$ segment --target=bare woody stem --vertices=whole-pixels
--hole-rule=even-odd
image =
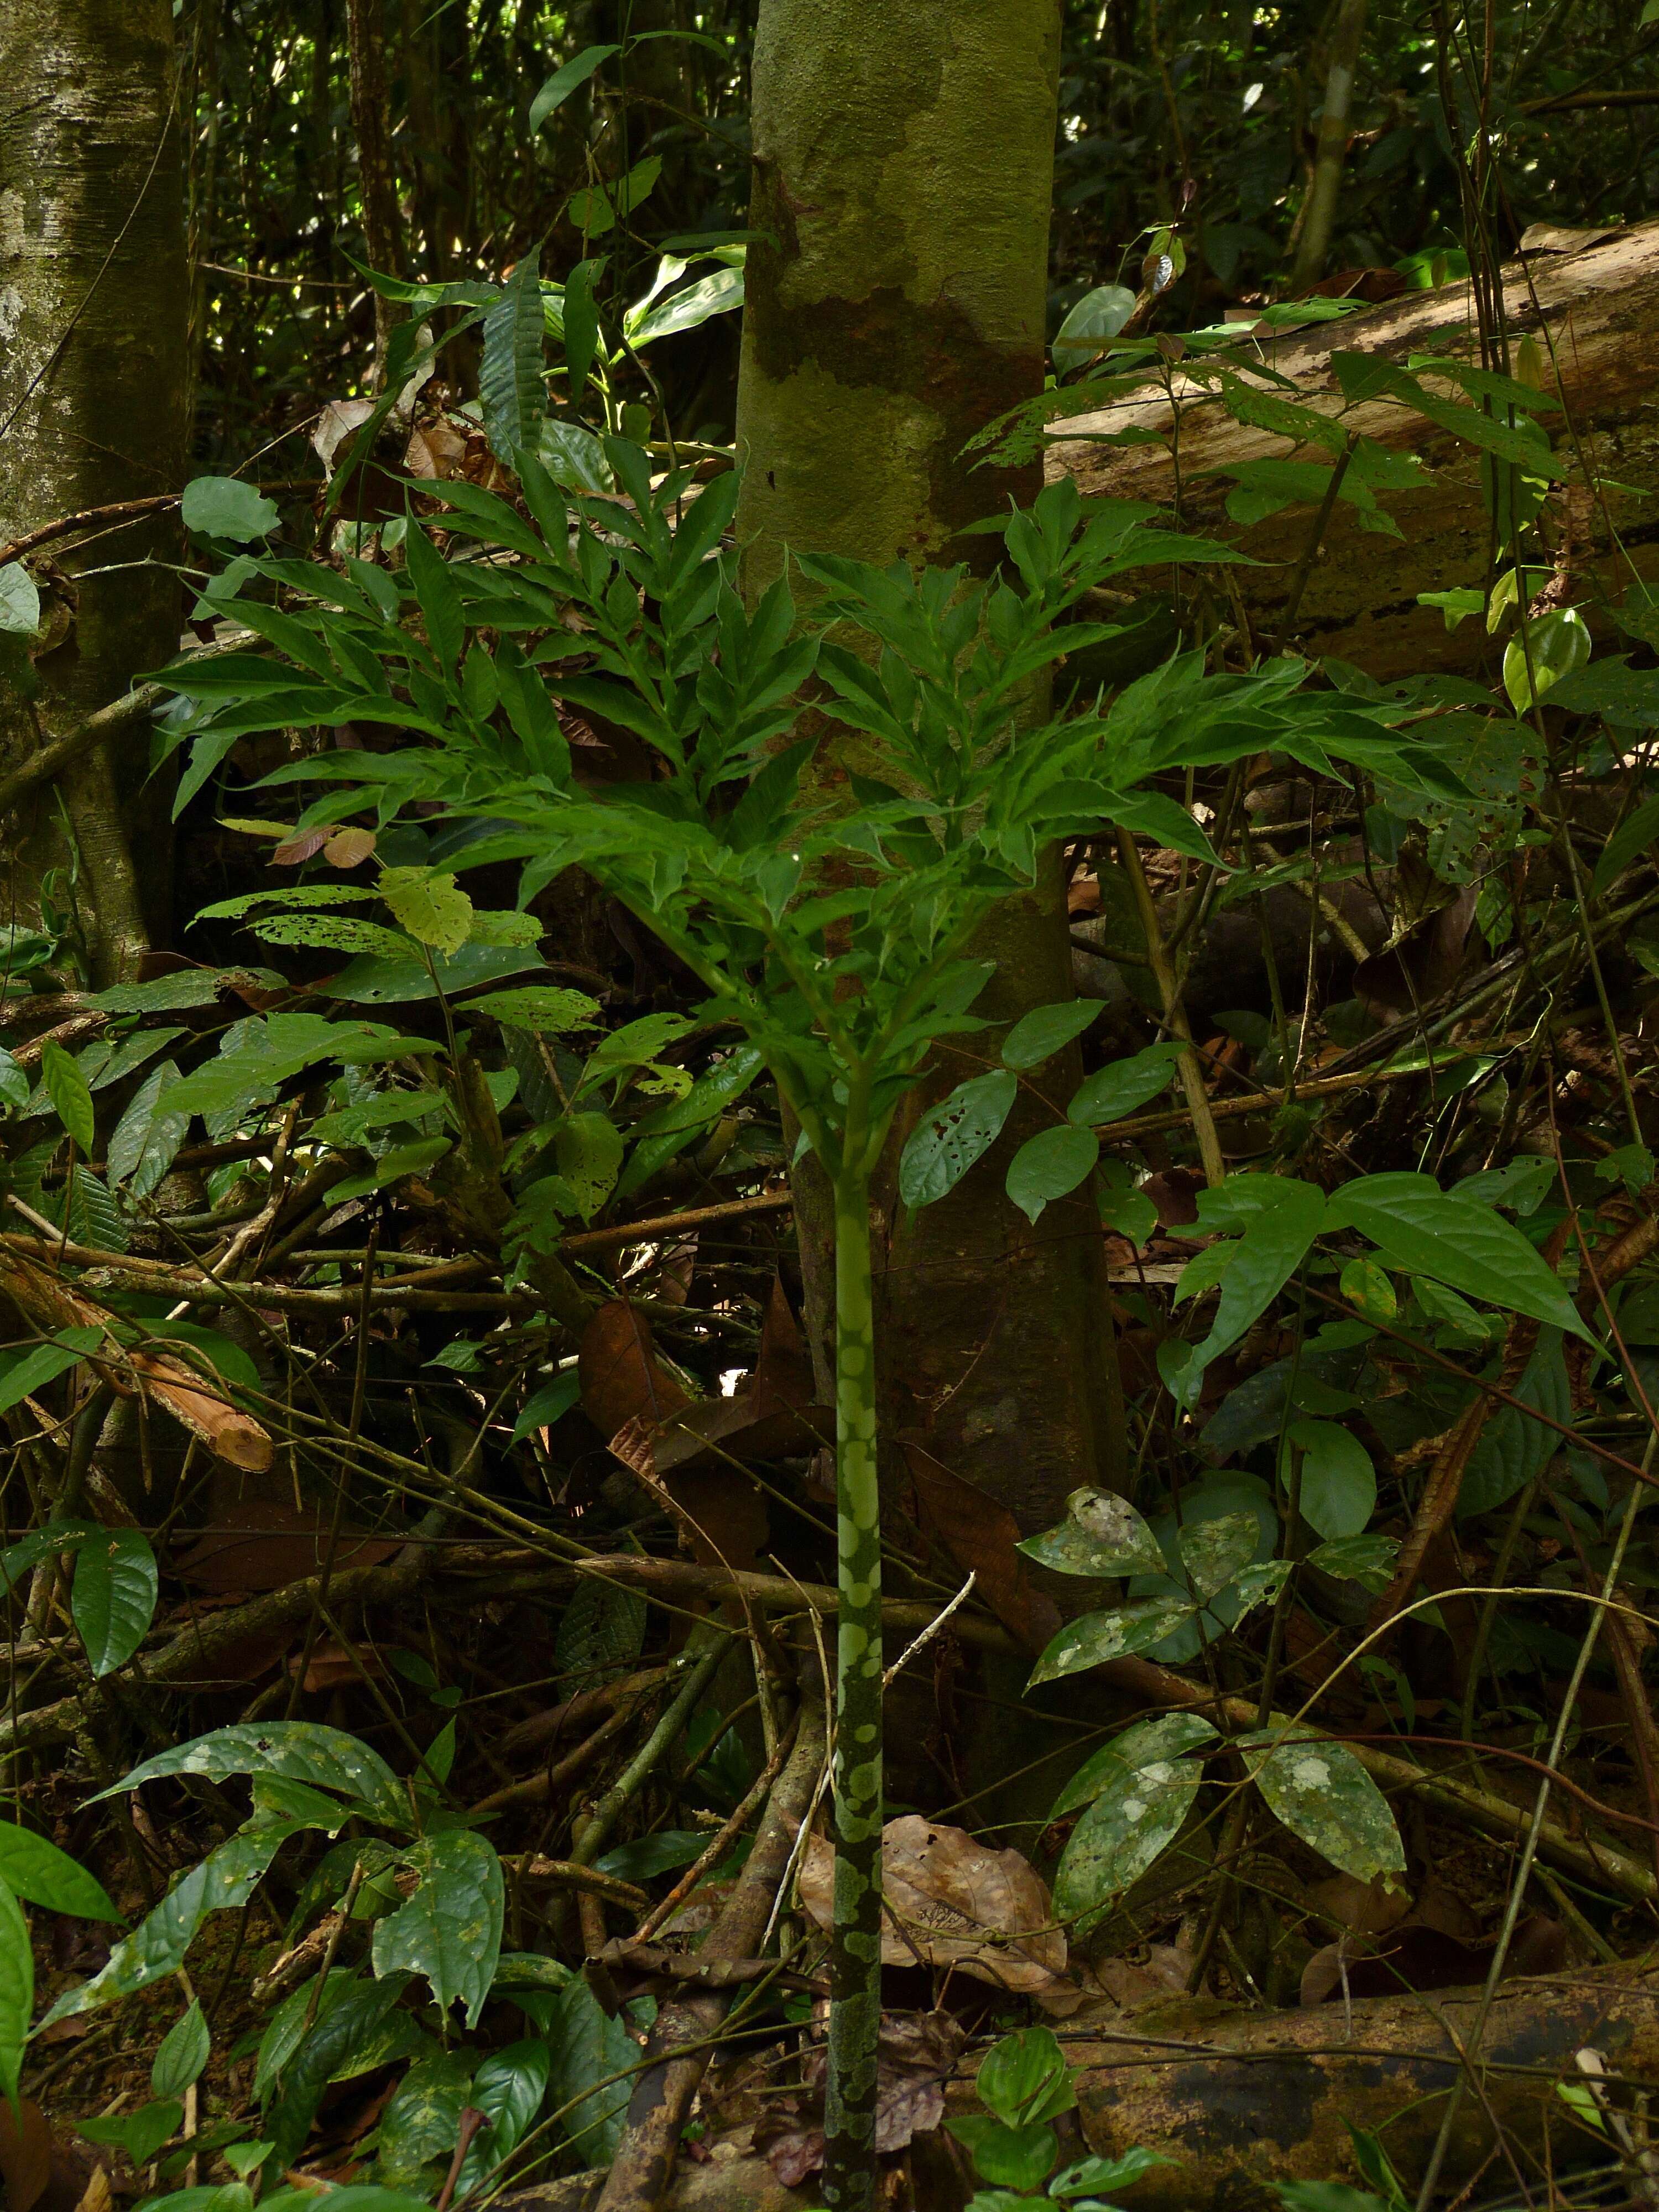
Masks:
[[[1163,939],[1150,889],[1132,833],[1120,827],[1116,834],[1120,854],[1128,877],[1146,945],[1148,963],[1160,994],[1167,1028],[1185,1047],[1178,1063],[1178,1070],[1198,1142],[1206,1183],[1213,1187],[1224,1181],[1226,1171],[1211,1103],[1175,973]]]

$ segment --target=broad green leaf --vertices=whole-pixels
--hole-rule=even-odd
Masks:
[[[249,921],[248,927],[264,942],[398,959],[410,959],[413,949],[410,939],[390,928],[360,917],[333,914],[291,913],[262,915]],[[203,1071],[194,1071],[195,1080],[198,1082]]]
[[[1455,1510],[1461,1519],[1506,1504],[1548,1465],[1562,1445],[1559,1432],[1507,1404],[1496,1408],[1487,1421],[1464,1469]],[[1557,1331],[1545,1330],[1513,1392],[1516,1399],[1563,1424],[1571,1425],[1574,1416],[1571,1389]]]
[[[946,2119],[946,2130],[969,2149],[976,2172],[994,2187],[971,2201],[984,2212],[988,2204],[996,2207],[996,2212],[1032,2201],[1025,2193],[1036,2191],[1054,2165],[1058,2151],[1058,2139],[1053,2128],[1042,2122],[1013,2128],[992,2117],[972,2115]]]
[[[1293,1833],[1335,1868],[1366,1882],[1378,1874],[1403,1872],[1407,1861],[1392,1811],[1352,1751],[1343,1745],[1309,1736],[1291,1736],[1283,1723],[1237,1741],[1270,1809]]]
[[[1093,288],[1073,306],[1065,318],[1051,345],[1054,368],[1061,374],[1089,361],[1122,330],[1134,309],[1137,295],[1129,287],[1110,283]]]
[[[1218,1189],[1200,1194],[1200,1224],[1206,1229],[1243,1226],[1243,1233],[1226,1261],[1218,1305],[1208,1334],[1174,1373],[1163,1370],[1184,1401],[1194,1395],[1205,1365],[1236,1342],[1266,1310],[1310,1250],[1325,1213],[1325,1196],[1316,1185],[1291,1178],[1269,1176],[1232,1176]],[[1188,1264],[1177,1286],[1177,1300],[1190,1294],[1188,1285],[1215,1279],[1216,1260],[1226,1256],[1226,1247],[1211,1247]]]
[[[699,1856],[708,1840],[706,1832],[667,1829],[631,1840],[608,1851],[595,1863],[600,1871],[639,1883],[674,1868],[688,1865]]]
[[[1358,1536],[1366,1530],[1376,1506],[1376,1477],[1370,1456],[1358,1439],[1338,1423],[1313,1419],[1295,1422],[1287,1431],[1290,1443],[1302,1453],[1299,1498],[1300,1514],[1320,1537],[1332,1540]]]
[[[554,1639],[554,1669],[562,1675],[588,1677],[601,1670],[630,1665],[640,1655],[647,1627],[647,1608],[642,1594],[603,1577],[581,1578],[562,1614]]]
[[[1050,2197],[1064,2203],[1080,2197],[1099,2199],[1132,2184],[1157,2165],[1176,2162],[1138,2146],[1115,2158],[1091,2155],[1054,2174],[1048,2185]]]
[[[1168,1087],[1184,1046],[1173,1041],[1156,1044],[1127,1059],[1112,1062],[1085,1079],[1066,1109],[1069,1121],[1079,1126],[1103,1127],[1129,1115]]]
[[[1201,1765],[1183,1754],[1216,1736],[1215,1729],[1195,1716],[1172,1715],[1129,1729],[1089,1765],[1097,1771],[1086,1808],[1067,1843],[1054,1881],[1056,1917],[1076,1923],[1079,1934],[1086,1934],[1155,1862],[1182,1826],[1203,1778]]]
[[[1363,1178],[1336,1191],[1325,1206],[1324,1233],[1354,1228],[1380,1249],[1385,1260],[1407,1272],[1426,1274],[1500,1309],[1523,1314],[1593,1342],[1565,1285],[1522,1233],[1492,1209],[1443,1190],[1426,1175],[1400,1171]]]
[[[1382,1326],[1394,1321],[1398,1310],[1398,1298],[1388,1273],[1374,1261],[1364,1257],[1351,1261],[1343,1267],[1338,1283],[1342,1296],[1368,1320]]]
[[[1477,1345],[1497,1340],[1503,1335],[1504,1325],[1498,1317],[1483,1315],[1456,1292],[1429,1277],[1413,1277],[1410,1286],[1419,1307],[1430,1320],[1453,1329],[1469,1344]]]
[[[539,248],[532,247],[521,258],[495,301],[484,313],[479,391],[485,431],[496,458],[510,467],[520,451],[536,452],[547,410],[544,381],[545,326],[538,267]]]
[[[590,1220],[615,1188],[625,1152],[623,1135],[605,1114],[592,1111],[572,1114],[561,1121],[555,1133],[554,1152],[558,1171],[574,1193],[583,1219]]]
[[[400,925],[412,938],[448,957],[453,957],[467,941],[474,918],[473,904],[452,873],[425,869],[400,867],[383,869],[378,889]]]
[[[1092,1753],[1061,1790],[1050,1811],[1049,1820],[1057,1820],[1093,1802],[1110,1783],[1144,1765],[1181,1757],[1198,1746],[1216,1740],[1218,1733],[1212,1723],[1195,1714],[1171,1714],[1133,1725]]]
[[[580,1395],[580,1376],[574,1365],[535,1393],[527,1400],[518,1415],[510,1441],[517,1443],[536,1429],[551,1426],[575,1405]]]
[[[150,1195],[165,1178],[189,1130],[190,1114],[167,1110],[165,1094],[183,1079],[175,1061],[166,1059],[154,1069],[133,1097],[108,1141],[106,1168],[112,1186],[127,1185],[135,1199]]]
[[[1255,1515],[1240,1511],[1213,1516],[1182,1528],[1176,1542],[1182,1569],[1191,1584],[1194,1597],[1202,1604],[1220,1592],[1253,1560],[1260,1535]]]
[[[1556,684],[1583,667],[1590,657],[1592,644],[1586,623],[1575,609],[1559,609],[1524,623],[1522,633],[1506,645],[1503,665],[1504,686],[1517,714],[1525,714],[1538,701],[1546,697]]]
[[[283,2024],[296,2045],[280,2064],[280,2094],[266,2115],[265,2131],[276,2143],[275,2159],[282,2166],[291,2164],[304,2142],[331,2080],[350,2077],[362,2052],[380,2048],[388,2023],[407,1984],[400,1977],[363,1984],[345,1975],[333,2002],[324,2004],[308,2033],[304,2025],[312,1990],[305,1985],[285,2002],[284,2013],[292,2008],[292,2021]],[[270,2043],[279,2022],[274,2020],[265,2039]]]
[[[533,135],[572,93],[587,80],[605,61],[622,50],[617,44],[599,44],[585,47],[545,81],[532,101],[528,115],[528,128]]]
[[[4,1881],[0,1880],[0,2086],[16,2114],[19,2081],[33,2002],[33,1971],[30,1930],[16,1899]]]
[[[1066,1521],[1018,1545],[1017,1548],[1038,1564],[1062,1573],[1103,1577],[1143,1572],[1162,1572],[1166,1561],[1157,1538],[1137,1510],[1121,1496],[1086,1486],[1069,1494]]]
[[[599,436],[583,424],[564,417],[550,417],[542,424],[537,454],[555,483],[568,490],[606,493],[615,489],[615,477]]]
[[[699,327],[716,315],[739,308],[744,305],[745,281],[742,268],[726,268],[708,275],[652,303],[635,320],[633,308],[624,319],[625,336],[636,350],[665,337]]]
[[[376,1923],[372,1948],[377,1977],[400,1971],[421,1974],[428,1979],[441,2013],[458,1999],[465,2006],[467,2027],[475,2027],[493,1980],[503,1925],[504,1884],[498,1855],[488,1839],[466,1829],[441,1831],[414,1845],[406,1858],[419,1877],[419,1887],[398,1911]]]
[[[95,1877],[48,1838],[9,1821],[0,1821],[0,1877],[17,1897],[62,1915],[117,1923],[123,1917]]]
[[[1077,2106],[1073,2069],[1054,2031],[1043,2025],[1017,2030],[1002,2037],[982,2058],[975,2084],[978,2099],[1005,2127],[1025,2127],[1047,2122]]]
[[[1031,1010],[1013,1026],[1004,1042],[1001,1057],[1006,1066],[1023,1071],[1040,1065],[1084,1034],[1103,1010],[1100,1001],[1073,999]]]
[[[38,589],[28,570],[19,562],[11,562],[0,568],[0,635],[31,636],[40,629],[40,605]]]
[[[1099,1157],[1099,1140],[1092,1128],[1061,1125],[1039,1133],[1022,1145],[1009,1164],[1006,1184],[1007,1196],[1035,1224],[1048,1203],[1069,1194],[1091,1175]]]
[[[99,1679],[124,1665],[137,1650],[151,1623],[159,1594],[159,1577],[155,1555],[147,1538],[137,1528],[125,1528],[91,1534],[77,1550],[71,1594],[71,1613],[94,1677]]]
[[[552,2063],[547,2044],[532,2037],[491,2054],[479,2067],[473,2078],[469,2102],[486,2117],[489,2128],[470,2149],[457,2184],[456,2198],[462,2201],[491,2169],[500,2165],[523,2138],[544,2101]]]
[[[0,1048],[0,1103],[15,1111],[27,1106],[33,1087],[27,1074],[9,1051]]]
[[[198,1772],[219,1780],[234,1775],[271,1773],[313,1784],[360,1802],[377,1819],[394,1826],[407,1825],[410,1804],[403,1786],[380,1756],[357,1737],[317,1723],[274,1719],[262,1723],[235,1723],[152,1757],[98,1796],[106,1798],[166,1775]]]
[[[584,2168],[605,2166],[613,2159],[622,2137],[635,2073],[641,2056],[621,2021],[608,2017],[584,1980],[572,1979],[556,1995],[550,2009],[548,2039],[552,2054],[549,2094],[565,2137]]]
[[[491,994],[489,997],[468,1000],[466,1012],[484,1015],[503,1024],[556,1034],[593,1026],[600,1016],[598,1002],[585,994],[560,987],[527,986]]]
[[[251,543],[269,534],[276,526],[279,513],[275,502],[260,494],[255,486],[236,477],[206,475],[193,479],[185,486],[181,501],[181,517],[186,529],[199,535],[239,544]]]
[[[0,1412],[7,1411],[80,1362],[88,1353],[101,1349],[106,1340],[102,1328],[89,1327],[58,1332],[52,1339],[27,1352],[0,1353]]]
[[[459,2051],[433,2049],[416,2057],[392,2094],[379,2124],[376,2170],[388,2184],[416,2186],[425,2176],[422,2170],[451,2158],[459,2136],[461,2113],[470,2101],[471,2057]]]
[[[1364,1534],[1329,1540],[1309,1554],[1309,1565],[1334,1578],[1354,1580],[1376,1595],[1386,1589],[1399,1549],[1398,1540],[1376,1534]]]
[[[1002,1130],[1017,1096],[1018,1079],[1012,1070],[1000,1069],[964,1081],[920,1121],[903,1148],[899,1170],[900,1195],[906,1205],[917,1206],[931,1203],[945,1195],[994,1144]]]
[[[211,2036],[198,1999],[195,1999],[164,2037],[151,2067],[151,2087],[159,2098],[179,2097],[200,2077],[206,2066],[210,2051]]]
[[[1064,1626],[1044,1650],[1029,1678],[1027,1687],[1103,1664],[1158,1644],[1193,1616],[1196,1609],[1190,1599],[1183,1596],[1145,1598],[1115,1608],[1082,1616]]]
[[[130,2114],[90,2118],[76,2123],[77,2133],[88,2141],[123,2149],[135,2167],[143,2170],[178,2130],[184,2118],[184,2106],[177,2096],[168,2096],[144,2106]]]
[[[92,1158],[95,1141],[94,1110],[87,1079],[75,1060],[55,1038],[48,1036],[43,1044],[40,1067],[41,1080],[61,1122],[83,1158]]]

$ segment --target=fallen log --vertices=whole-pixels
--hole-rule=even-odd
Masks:
[[[1355,2167],[1348,2124],[1377,2134],[1412,2194],[1441,2127],[1444,2098],[1465,2063],[1481,1993],[1468,1989],[1427,1996],[1408,1994],[1291,2012],[1218,2011],[1212,2002],[1185,1997],[1138,2013],[1119,2036],[1063,2040],[1078,2073],[1079,2118],[1089,2149],[1107,2157],[1142,2144],[1171,2159],[1135,2185],[1134,2212],[1279,2212],[1275,2184],[1297,2179],[1363,2182]],[[1530,2185],[1547,2154],[1556,2166],[1612,2154],[1554,2090],[1556,2082],[1576,2078],[1576,2053],[1587,2046],[1600,2051],[1613,2079],[1644,2089],[1659,2084],[1659,1976],[1621,1966],[1507,1981],[1496,1992],[1474,2061],[1476,2094],[1462,2098],[1441,2185],[1453,2194],[1497,2153],[1492,2193],[1506,2187],[1510,2157]]]
[[[1577,558],[1575,584],[1597,580],[1619,599],[1636,573],[1659,577],[1659,526],[1652,500],[1659,481],[1659,222],[1626,228],[1572,252],[1534,252],[1503,267],[1504,313],[1512,341],[1534,335],[1565,413],[1541,417],[1558,447],[1571,441],[1601,480],[1601,494],[1574,523],[1583,542]],[[1399,541],[1359,530],[1353,508],[1338,501],[1297,609],[1293,629],[1302,650],[1355,660],[1379,682],[1431,670],[1494,671],[1502,646],[1474,621],[1448,633],[1439,610],[1418,604],[1418,593],[1482,582],[1490,538],[1475,452],[1408,408],[1377,399],[1346,410],[1342,422],[1393,451],[1415,453],[1436,471],[1431,489],[1378,495],[1378,503],[1404,532]],[[1203,471],[1240,461],[1329,457],[1237,422],[1212,404],[1184,411],[1180,441],[1182,514],[1190,525],[1223,528],[1260,567],[1236,572],[1242,603],[1257,632],[1276,637],[1310,538],[1315,507],[1298,504],[1238,533],[1222,515],[1227,481]],[[1411,355],[1437,350],[1468,357],[1477,317],[1469,283],[1413,294],[1282,338],[1261,337],[1271,366],[1295,382],[1297,400],[1334,416],[1343,406],[1329,364],[1333,349],[1361,351],[1403,366]],[[1176,486],[1170,453],[1161,446],[1116,447],[1066,442],[1050,448],[1049,475],[1073,474],[1083,492],[1170,503]],[[1172,410],[1162,396],[1065,422],[1065,433],[1170,429]]]

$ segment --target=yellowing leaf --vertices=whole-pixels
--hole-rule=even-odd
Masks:
[[[384,869],[379,888],[399,924],[422,943],[453,957],[466,944],[475,918],[472,902],[451,873],[412,867]]]

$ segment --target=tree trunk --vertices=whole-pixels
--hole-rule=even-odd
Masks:
[[[1646,222],[1566,252],[1537,251],[1504,268],[1504,313],[1513,339],[1532,332],[1566,412],[1541,417],[1559,448],[1571,436],[1601,483],[1595,502],[1574,501],[1575,589],[1592,631],[1605,646],[1617,635],[1596,606],[1621,598],[1634,578],[1659,579],[1659,222]],[[1394,450],[1416,452],[1436,471],[1432,489],[1377,495],[1404,534],[1400,541],[1358,531],[1351,507],[1338,502],[1293,626],[1299,650],[1352,660],[1381,682],[1432,669],[1496,675],[1504,643],[1475,619],[1449,633],[1439,610],[1418,604],[1419,592],[1483,583],[1491,538],[1474,451],[1409,409],[1381,400],[1349,409],[1344,423]],[[1254,626],[1267,640],[1278,637],[1293,572],[1307,547],[1315,509],[1299,505],[1237,533],[1221,513],[1226,481],[1201,472],[1224,464],[1261,458],[1318,459],[1321,453],[1237,423],[1212,404],[1187,413],[1180,436],[1184,514],[1197,527],[1218,527],[1261,566],[1237,572],[1240,597]],[[1265,343],[1273,367],[1296,382],[1296,398],[1334,416],[1342,405],[1328,363],[1334,348],[1368,352],[1401,364],[1413,354],[1440,349],[1467,358],[1476,318],[1469,285],[1455,283]],[[1065,443],[1052,449],[1049,472],[1073,471],[1084,492],[1169,502],[1175,489],[1170,459],[1162,448]],[[1066,422],[1066,431],[1169,430],[1171,410],[1160,398]],[[1554,232],[1563,243],[1598,234]]]
[[[183,479],[186,432],[188,288],[172,10],[167,0],[8,0],[0,23],[0,546],[64,513],[178,489]],[[31,679],[21,653],[0,678],[0,740],[9,766],[125,691],[134,674],[161,665],[178,647],[180,592],[169,563],[179,554],[176,518],[166,513],[94,536],[73,553],[55,545],[36,567],[44,618]],[[84,757],[58,779],[72,844],[49,791],[33,797],[8,843],[13,879],[8,921],[36,912],[43,877],[63,906],[71,875],[88,963],[95,980],[112,981],[170,921],[170,844],[163,783],[143,790],[144,750],[130,735]],[[145,858],[141,882],[131,854],[139,844]]]
[[[350,108],[358,158],[358,180],[365,248],[370,266],[378,272],[401,278],[405,273],[402,228],[391,148],[391,124],[385,47],[385,0],[347,0]],[[385,354],[392,329],[407,315],[405,307],[375,293],[376,387],[383,376]]]
[[[755,227],[776,242],[750,247],[737,439],[747,468],[738,526],[751,596],[777,575],[787,546],[889,562],[951,562],[980,556],[996,541],[957,533],[1038,488],[1026,475],[974,467],[963,446],[994,413],[1041,390],[1059,27],[1057,0],[932,0],[924,9],[882,12],[846,0],[763,0],[754,62]],[[1098,1231],[1087,1196],[1049,1207],[1036,1233],[1001,1194],[1006,1158],[1040,1124],[1018,1109],[1001,1146],[957,1194],[905,1220],[892,1188],[898,1130],[875,1199],[873,1224],[885,1447],[912,1431],[947,1468],[1012,1510],[1027,1532],[1058,1518],[1066,1491],[1096,1477],[1112,1441]],[[1006,1024],[1031,1006],[1071,996],[1069,949],[1056,870],[1037,894],[1011,907],[981,947],[999,965],[977,1010]],[[810,1163],[796,1184],[811,1315],[821,1348],[831,1306],[829,1192]],[[939,1056],[937,1076],[917,1113],[998,1049],[997,1030]],[[1075,1060],[1039,1071],[1044,1089],[1064,1097],[1078,1078]]]

